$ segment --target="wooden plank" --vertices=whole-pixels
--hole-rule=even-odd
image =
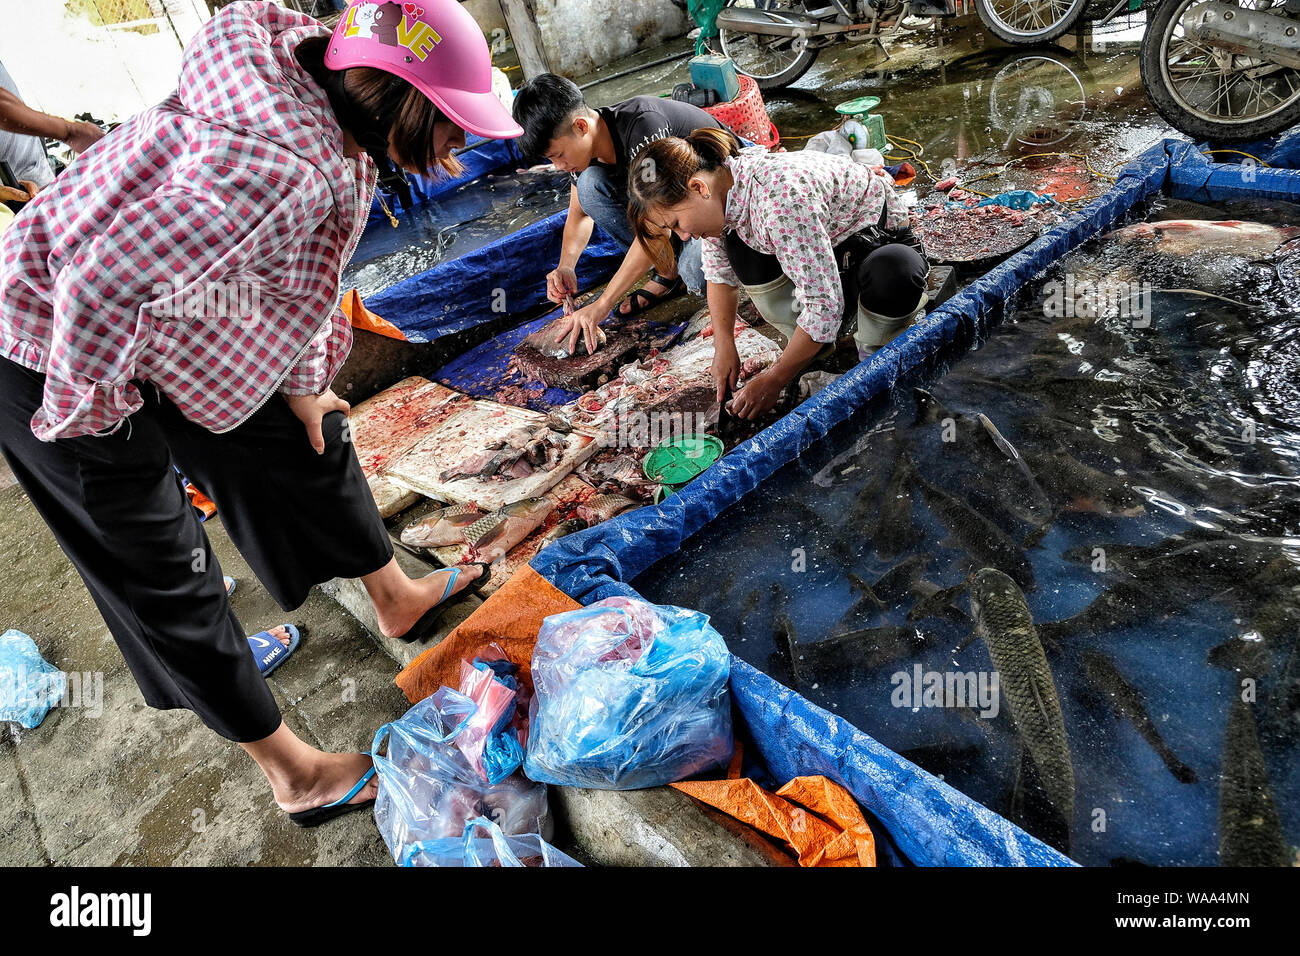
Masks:
[[[525,79],[531,79],[539,74],[552,72],[539,29],[529,0],[499,0]]]

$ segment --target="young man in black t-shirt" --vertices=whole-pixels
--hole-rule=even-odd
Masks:
[[[572,353],[583,333],[590,344],[596,340],[595,327],[653,266],[652,260],[635,240],[627,214],[627,180],[631,161],[642,146],[666,136],[685,137],[698,128],[723,128],[711,114],[690,104],[654,96],[639,96],[596,110],[588,105],[577,85],[555,74],[542,74],[523,85],[516,97],[512,113],[525,132],[517,142],[528,161],[548,161],[571,175],[573,186],[559,264],[547,277],[547,297],[555,303],[578,291],[574,267],[589,241],[595,223],[628,250],[622,264],[598,299],[576,312],[568,344]],[[683,245],[674,238],[678,268],[670,274],[656,271],[651,281],[628,297],[615,314],[631,316],[681,292],[684,286],[699,294],[704,286],[698,239]]]

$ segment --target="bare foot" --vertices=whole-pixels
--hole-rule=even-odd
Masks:
[[[356,753],[344,754],[321,753],[313,772],[306,779],[279,787],[273,787],[274,798],[281,809],[289,814],[323,806],[342,798],[368,770],[372,762],[368,755]],[[377,793],[377,778],[373,776],[349,803],[357,803],[374,798]]]
[[[291,642],[291,636],[284,626],[282,625],[267,629],[267,632],[273,637],[279,640],[281,644],[287,647]]]
[[[392,606],[376,610],[380,632],[386,637],[395,638],[406,634],[423,615],[447,594],[448,582],[454,569],[446,569],[424,578],[411,580],[401,597]],[[449,594],[457,594],[476,581],[483,572],[481,566],[467,565],[462,567]]]

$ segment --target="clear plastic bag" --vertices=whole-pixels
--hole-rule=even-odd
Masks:
[[[517,669],[497,644],[489,644],[479,650],[473,661],[461,661],[460,692],[475,702],[478,708],[456,738],[457,745],[481,777],[488,783],[498,783],[519,768],[524,757],[520,735],[526,736],[527,707],[520,714],[517,706],[522,689],[516,676]]]
[[[467,822],[461,837],[421,842],[408,846],[400,863],[404,866],[469,867],[579,867],[583,866],[535,834],[511,836],[491,820],[480,817]]]
[[[706,614],[617,596],[575,611],[551,616],[544,620],[533,657],[534,696],[524,770],[530,779],[563,785],[610,789],[635,789],[663,785],[728,762],[733,749],[728,683],[729,653],[721,636],[709,624]]]
[[[468,821],[485,816],[500,826],[507,835],[534,834],[549,836],[551,829],[545,785],[531,782],[515,774],[492,786],[484,781],[455,743],[477,710],[473,700],[446,687],[413,706],[401,719],[380,727],[371,750],[379,781],[374,811],[376,824],[395,860],[400,861],[410,846],[423,841],[460,837]],[[381,753],[386,739],[386,753]]]

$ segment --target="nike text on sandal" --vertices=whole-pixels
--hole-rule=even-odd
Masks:
[[[460,598],[479,591],[487,582],[491,575],[491,569],[488,564],[481,562],[453,567],[444,594],[436,604],[423,614],[411,628],[397,639],[408,644],[423,639],[436,623],[448,601],[453,598]],[[478,567],[482,569],[480,575],[469,585],[460,592],[452,593],[460,573],[467,567]],[[441,573],[441,569],[425,576]]]
[[[298,628],[291,624],[282,625],[289,634],[291,639],[289,645],[285,645],[267,630],[247,638],[259,669],[264,677],[267,676],[282,664],[299,646],[302,637]]]
[[[314,827],[343,814],[373,806],[374,798],[354,803],[348,802],[360,792],[375,774],[375,767],[372,765],[351,789],[351,790],[338,800],[326,805],[307,810],[290,813],[289,820],[300,827]]]

